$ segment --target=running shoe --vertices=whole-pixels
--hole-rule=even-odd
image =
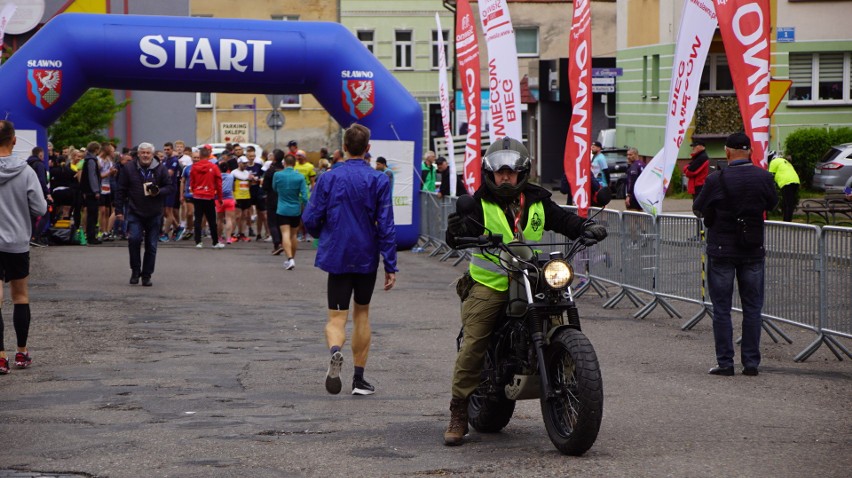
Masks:
[[[212,247],[215,249],[222,249],[226,247],[224,242],[219,242]]]
[[[178,241],[184,238],[185,232],[185,228],[183,227],[179,227],[174,236],[173,241]]]
[[[8,359],[6,358],[0,358],[0,375],[2,375],[10,373],[10,369]]]
[[[362,377],[353,379],[352,391],[352,395],[370,395],[375,392],[375,388]]]
[[[336,351],[331,357],[330,363],[328,369],[325,384],[326,390],[331,394],[338,394],[342,388],[342,382],[340,378],[340,373],[343,363],[343,356],[340,351]]]
[[[15,356],[15,363],[16,367],[21,368],[25,368],[29,367],[32,363],[32,359],[28,352],[24,353],[18,351]]]
[[[289,259],[285,262],[285,266],[286,270],[294,270],[295,266],[295,263],[293,258]]]
[[[284,250],[283,246],[280,246],[273,250],[272,255],[280,255]]]
[[[203,248],[203,244],[199,242],[200,243],[197,243],[195,247],[199,249]]]
[[[193,237],[193,232],[188,230],[184,233],[183,240],[187,240]]]
[[[162,234],[161,236],[160,234],[159,241],[162,242],[168,242],[169,240],[169,236],[166,234]]]

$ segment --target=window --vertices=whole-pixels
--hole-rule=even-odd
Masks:
[[[370,52],[375,54],[374,47],[374,30],[359,30],[355,33],[358,39]]]
[[[286,15],[278,14],[276,15],[271,15],[271,19],[273,20],[284,21],[298,21],[299,19],[299,15]]]
[[[412,69],[412,57],[413,35],[411,30],[395,30],[395,37],[394,45],[395,49],[395,69]]]
[[[279,107],[283,109],[296,109],[301,108],[301,94],[285,94],[281,95],[282,99]]]
[[[848,52],[823,52],[819,53],[789,53],[789,76],[793,83],[789,93],[789,101],[797,101],[835,104],[852,102],[852,69],[851,60],[852,54]]]
[[[515,37],[517,52],[519,57],[535,57],[539,56],[538,27],[515,27]]]
[[[703,93],[727,93],[734,94],[734,89],[733,82],[729,68],[726,55],[723,53],[713,53],[708,55],[701,78],[699,90]]]
[[[210,93],[200,92],[196,94],[196,108],[213,108],[212,94]]]
[[[651,64],[651,99],[658,100],[660,97],[660,54],[652,55]]]
[[[432,67],[434,70],[439,68],[438,30],[432,30],[431,35],[431,45]],[[449,52],[449,45],[448,41],[449,35],[449,30],[443,30],[444,55],[449,68],[452,62],[450,61]]]
[[[642,73],[642,98],[645,99],[648,97],[648,70],[649,64],[647,55],[643,56]]]

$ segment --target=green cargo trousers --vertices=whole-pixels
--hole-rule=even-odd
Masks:
[[[465,399],[474,392],[481,380],[481,373],[484,363],[484,358],[495,323],[502,309],[504,309],[508,300],[508,292],[500,292],[476,282],[462,305],[461,319],[463,327],[463,341],[457,356],[454,371],[452,385],[452,398]]]

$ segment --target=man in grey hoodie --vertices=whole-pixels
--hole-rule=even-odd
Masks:
[[[28,291],[29,259],[29,245],[31,234],[31,216],[40,216],[46,213],[47,205],[42,188],[34,170],[28,166],[23,158],[13,156],[13,151],[16,141],[14,125],[11,121],[0,120],[0,205],[0,279],[9,283],[14,306],[13,315],[13,322],[17,338],[17,352],[15,356],[15,365],[20,368],[25,368],[32,363],[27,347],[27,339],[30,322],[30,313]],[[0,375],[9,373],[10,369],[4,346],[4,326],[0,310]],[[0,284],[0,304],[3,298],[3,288]]]

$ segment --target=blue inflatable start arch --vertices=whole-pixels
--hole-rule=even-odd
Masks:
[[[398,245],[403,249],[415,245],[419,235],[419,171],[422,136],[422,110],[412,96],[349,31],[339,24],[322,22],[294,22],[178,17],[118,15],[62,14],[52,19],[0,68],[0,114],[15,123],[21,149],[32,149],[32,143],[47,147],[47,128],[90,87],[134,90],[276,94],[313,94],[334,119],[345,128],[355,121],[372,129],[372,156],[384,156],[395,171],[394,206]]]

